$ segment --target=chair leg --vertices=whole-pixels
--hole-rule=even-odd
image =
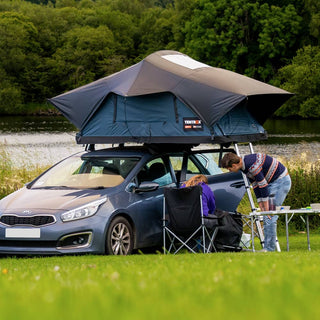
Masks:
[[[174,243],[175,237],[173,236],[171,236],[170,232],[171,231],[166,228],[165,227],[165,232],[164,237],[167,237],[168,238],[169,246],[167,250],[167,245],[165,239],[164,242],[164,252],[167,253],[171,253],[171,249],[176,250],[176,247]]]
[[[170,253],[173,248],[174,252],[174,254],[178,253],[184,247],[193,253],[196,253],[195,248],[191,248],[190,241],[196,240],[195,239],[195,237],[199,232],[201,228],[200,226],[197,230],[195,230],[193,234],[186,239],[184,240],[179,237],[175,234],[169,229],[165,227],[166,232],[166,236],[167,236],[170,243],[168,250],[165,247],[164,250],[168,253]],[[201,243],[202,249],[202,251],[205,252],[206,248]],[[181,244],[180,246],[176,246],[175,244],[175,240]]]
[[[173,249],[174,252],[172,253],[174,254],[178,253],[183,247],[185,247],[190,251],[193,253],[197,253],[188,245],[188,242],[193,238],[189,238],[185,241],[184,241],[168,229],[166,229],[168,238],[170,242],[170,245],[167,251],[167,253],[171,253],[172,249]],[[174,242],[176,241],[174,240],[180,241],[178,242],[182,244],[180,246],[176,246]],[[166,250],[166,249],[167,248],[163,249]]]
[[[208,230],[206,228],[206,232],[209,240],[209,244],[207,248],[206,249],[206,253],[210,253],[213,248],[214,252],[217,252],[216,247],[214,245],[214,241],[218,232],[218,228],[217,226],[214,230],[212,235],[210,237],[210,234]]]

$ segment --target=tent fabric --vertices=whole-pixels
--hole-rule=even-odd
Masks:
[[[110,94],[106,100],[91,119],[77,135],[77,139],[78,143],[122,143],[126,142],[149,143],[168,143],[168,135],[170,138],[170,142],[179,143],[212,143],[213,141],[219,143],[234,141],[242,142],[247,141],[249,135],[256,140],[260,140],[265,137],[265,133],[264,129],[251,115],[246,109],[244,105],[239,105],[221,118],[211,129],[201,122],[195,113],[172,94],[170,93],[160,93],[158,94],[130,97],[126,97]],[[101,119],[103,119],[103,125],[101,125]],[[191,122],[191,128],[187,128]]]
[[[249,120],[254,123],[251,127],[260,127],[254,133],[265,134],[261,127],[267,118],[293,95],[286,91],[239,74],[223,69],[211,67],[195,60],[179,52],[166,50],[155,52],[136,64],[119,72],[60,95],[48,100],[72,123],[80,130],[77,139],[78,143],[120,142],[132,141],[145,142],[172,142],[172,137],[177,137],[182,141],[191,136],[193,142],[199,142],[217,140],[220,132],[222,140],[232,140],[236,136],[240,139],[247,139],[252,133],[248,132],[234,131],[238,127],[231,123],[224,117],[235,108],[233,119],[237,113],[243,119]],[[203,130],[192,130],[181,135],[181,123],[188,117],[199,120],[203,126]],[[227,133],[223,133],[226,129],[221,123],[229,126],[228,130],[233,132],[233,138],[229,137]],[[174,108],[180,108],[181,113],[173,112]],[[155,97],[161,99],[155,102]],[[139,121],[134,120],[139,116]],[[176,125],[180,122],[180,127]]]

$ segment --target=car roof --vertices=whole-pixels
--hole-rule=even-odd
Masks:
[[[120,156],[129,157],[142,157],[146,155],[153,155],[167,153],[186,151],[190,151],[193,146],[188,144],[184,145],[178,144],[153,144],[147,145],[149,144],[139,145],[127,145],[125,146],[120,144],[119,146],[101,149],[95,150],[89,150],[80,154],[83,157],[111,157],[115,156],[116,157]]]
[[[115,147],[104,148],[96,150],[94,146],[82,152],[76,154],[76,156],[79,156],[83,158],[92,157],[96,158],[115,157],[137,157],[141,158],[147,156],[156,156],[166,154],[178,154],[182,152],[189,154],[201,153],[214,152],[222,152],[221,148],[214,148],[214,147],[207,149],[197,148],[198,145],[182,144],[154,144],[132,145],[126,145],[120,144]],[[227,148],[222,150],[225,152],[234,152],[234,150],[232,149]]]
[[[127,147],[115,147],[100,149],[99,150],[87,151],[81,154],[82,157],[117,157],[121,156],[128,157],[141,157],[145,155],[150,153],[147,148],[146,148],[142,146],[131,146]]]

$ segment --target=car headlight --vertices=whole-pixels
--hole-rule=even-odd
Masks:
[[[72,221],[89,217],[95,214],[102,203],[106,202],[107,198],[103,198],[89,203],[77,208],[68,211],[61,214],[61,218],[63,222],[65,222]]]

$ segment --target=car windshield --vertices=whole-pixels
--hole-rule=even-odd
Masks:
[[[37,179],[31,188],[74,188],[78,189],[91,188],[107,188],[116,186],[123,182],[126,177],[134,167],[140,159],[136,158],[115,157],[101,158],[73,156],[59,163]]]

